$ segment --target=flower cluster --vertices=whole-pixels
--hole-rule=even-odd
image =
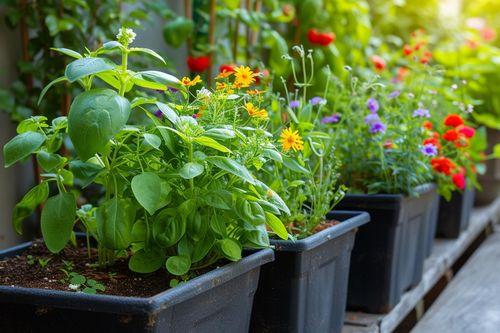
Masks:
[[[366,104],[367,108],[370,110],[370,114],[368,114],[365,118],[365,122],[369,127],[369,132],[373,134],[382,133],[386,132],[387,126],[387,125],[382,122],[377,112],[378,112],[379,108],[379,104],[377,100],[373,98],[369,98]]]

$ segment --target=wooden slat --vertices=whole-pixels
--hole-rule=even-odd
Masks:
[[[347,312],[344,326],[343,333],[353,333],[357,332],[370,333],[388,333],[393,332],[409,313],[415,309],[421,302],[427,294],[438,282],[443,277],[450,275],[450,270],[454,263],[460,258],[475,239],[493,223],[497,223],[500,219],[500,197],[495,202],[486,207],[475,209],[471,217],[471,221],[468,229],[464,231],[460,237],[455,240],[441,239],[436,239],[434,245],[432,254],[426,261],[424,267],[424,274],[421,283],[417,286],[404,294],[401,300],[395,308],[389,313],[385,315],[380,315],[368,314],[357,312]]]
[[[412,332],[417,333],[437,332],[444,333],[467,333],[471,332],[492,333],[500,333],[500,227],[497,226],[496,231],[491,237],[487,239],[462,268],[417,325]]]

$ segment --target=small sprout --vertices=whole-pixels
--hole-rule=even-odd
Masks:
[[[39,264],[42,269],[46,267],[49,262],[52,258],[39,258],[38,261]]]
[[[32,255],[28,255],[27,258],[27,263],[30,265],[34,265],[35,261],[34,257]]]
[[[77,291],[75,290],[78,290],[79,286],[80,285],[73,284],[69,284],[69,289]]]

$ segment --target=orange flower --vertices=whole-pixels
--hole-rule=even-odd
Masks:
[[[433,126],[432,122],[428,121],[424,121],[423,123],[423,127],[428,130],[432,130],[433,128]]]
[[[201,82],[202,81],[199,75],[198,75],[193,79],[192,80],[188,77],[183,77],[181,80],[181,84],[187,87],[190,87],[195,85]]]

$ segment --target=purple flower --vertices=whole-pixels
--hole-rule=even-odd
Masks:
[[[178,91],[178,89],[172,87],[168,87],[168,90],[173,93],[179,92]]]
[[[159,108],[158,110],[154,112],[154,114],[157,118],[161,119],[163,118],[163,114],[161,110]]]
[[[366,104],[367,108],[373,113],[376,113],[379,109],[379,104],[377,100],[373,98],[369,98]]]
[[[388,98],[390,99],[395,98],[399,96],[401,92],[399,90],[396,90],[392,91],[389,95],[388,93]]]
[[[375,113],[370,113],[372,114],[368,114],[365,118],[365,122],[367,125],[371,125],[376,122],[379,122],[380,120],[379,115]]]
[[[322,118],[321,122],[322,124],[337,123],[340,119],[340,115],[336,113],[330,116],[327,116],[323,118]]]
[[[421,108],[417,108],[413,113],[413,117],[421,117],[430,118],[430,114],[428,109]]]
[[[424,155],[429,156],[435,156],[438,154],[438,150],[436,146],[430,143],[428,143],[423,146],[421,150]]]
[[[316,96],[309,100],[309,102],[311,105],[325,104],[326,102],[326,100],[320,97]]]
[[[381,122],[379,121],[372,123],[370,126],[369,132],[373,134],[380,133],[384,133],[386,130],[387,126]]]
[[[298,108],[300,105],[300,101],[296,100],[292,100],[291,102],[290,100],[289,106],[291,109]]]

